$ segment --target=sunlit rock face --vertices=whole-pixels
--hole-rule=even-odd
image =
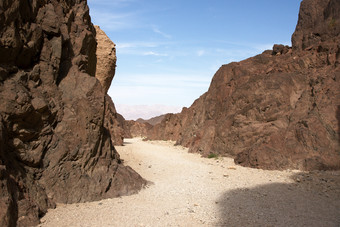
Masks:
[[[117,58],[116,57],[116,50],[115,45],[105,33],[105,32],[101,30],[99,26],[95,26],[96,31],[97,49],[96,54],[97,58],[96,77],[100,82],[106,94],[111,84],[113,78],[115,74],[116,62]]]
[[[149,134],[149,139],[171,139],[182,145],[189,147],[191,152],[198,152],[205,156],[212,153],[234,157],[236,163],[246,166],[267,169],[284,169],[323,170],[340,168],[340,70],[339,66],[340,56],[340,2],[336,0],[304,0],[301,4],[298,23],[292,38],[292,47],[280,45],[274,45],[273,50],[266,51],[261,54],[243,61],[221,66],[213,77],[209,90],[198,99],[194,103],[190,108],[184,108],[180,114],[170,114],[159,124],[154,127]]]
[[[130,168],[122,165],[118,154],[112,144],[112,137],[105,123],[108,99],[105,90],[95,76],[96,66],[96,32],[91,22],[86,1],[44,0],[33,1],[5,0],[0,2],[0,134],[0,226],[31,226],[39,223],[39,218],[45,214],[48,208],[54,207],[56,203],[70,203],[96,200],[136,192],[143,186],[144,180]]]

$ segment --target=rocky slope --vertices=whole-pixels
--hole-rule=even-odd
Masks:
[[[304,0],[301,4],[298,23],[292,38],[292,48],[281,45],[275,45],[272,50],[240,62],[235,62],[222,66],[213,77],[209,90],[198,99],[194,103],[190,108],[184,108],[180,114],[170,114],[165,117],[162,122],[154,127],[149,134],[149,139],[156,139],[175,140],[180,144],[190,148],[190,152],[198,152],[205,156],[211,154],[230,155],[234,157],[236,163],[246,166],[268,169],[285,169],[289,168],[309,170],[314,169],[340,169],[340,163],[340,66],[340,2],[336,0]]]
[[[163,120],[166,115],[161,115],[157,117],[156,117],[146,120],[140,118],[135,121],[133,120],[124,120],[121,125],[122,125],[125,133],[124,132],[124,136],[125,138],[142,137],[147,137],[149,132],[153,127],[155,125],[159,123]]]
[[[106,94],[106,90],[95,77],[96,65],[96,33],[91,21],[86,1],[43,0],[37,1],[5,0],[0,2],[0,107],[0,226],[28,226],[37,224],[48,208],[54,207],[56,203],[69,203],[95,200],[137,192],[145,182],[139,175],[130,168],[122,165],[119,156],[112,143],[107,115],[111,102]]]

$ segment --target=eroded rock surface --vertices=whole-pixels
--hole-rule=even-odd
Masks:
[[[96,32],[96,39],[98,44],[96,53],[97,57],[96,77],[100,82],[103,87],[105,92],[107,92],[111,84],[113,78],[115,74],[116,62],[116,52],[115,45],[105,33],[105,32],[101,30],[99,26],[95,26]]]
[[[48,208],[54,207],[56,202],[69,203],[96,200],[136,192],[141,188],[145,181],[130,168],[122,165],[118,154],[112,144],[112,137],[106,123],[107,106],[110,105],[106,91],[95,77],[96,65],[96,33],[91,21],[86,1],[49,1],[45,0],[35,1],[5,0],[0,2],[0,109],[0,226],[28,226],[37,224]]]
[[[180,114],[171,114],[166,116],[161,123],[155,126],[149,134],[149,139],[167,139],[176,140],[178,144],[189,147],[191,152],[198,152],[205,156],[211,154],[230,155],[234,157],[236,163],[246,166],[268,169],[285,169],[289,168],[309,170],[316,169],[340,169],[340,134],[339,129],[340,89],[340,36],[340,2],[336,0],[304,0],[301,4],[298,23],[292,38],[293,48],[276,44],[272,51],[268,51],[243,61],[224,65],[217,71],[212,80],[209,90],[198,99],[194,103],[190,108],[184,108]]]

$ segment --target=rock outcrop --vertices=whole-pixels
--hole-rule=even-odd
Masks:
[[[96,32],[97,49],[96,54],[97,58],[96,77],[100,82],[104,89],[104,90],[106,94],[111,84],[113,78],[115,74],[116,62],[116,52],[115,45],[105,33],[105,32],[101,30],[99,26],[95,26]]]
[[[181,113],[167,115],[160,124],[156,125],[149,134],[149,139],[157,139],[176,140],[178,144],[189,147],[191,152],[200,152],[204,157],[211,153],[236,157],[234,162],[246,166],[267,169],[285,169],[290,168],[308,170],[340,169],[340,134],[339,129],[340,89],[340,36],[340,2],[336,0],[304,0],[301,4],[298,23],[292,38],[292,48],[281,45],[275,45],[272,51],[268,51],[256,56],[240,62],[235,62],[222,66],[213,77],[209,90],[193,103],[190,108],[184,108]]]
[[[69,203],[95,200],[137,192],[146,181],[130,168],[122,165],[118,154],[112,144],[110,131],[107,127],[107,107],[110,103],[106,91],[95,77],[96,65],[96,33],[91,21],[86,1],[43,0],[37,1],[5,0],[0,2],[0,147],[0,226],[29,226],[38,224],[39,218],[45,214],[48,208],[54,207],[56,203]]]
[[[97,48],[96,53],[97,59],[96,72],[95,76],[99,81],[104,90],[104,92],[107,93],[115,74],[116,62],[116,52],[115,45],[109,38],[105,33],[105,32],[101,30],[99,26],[94,26],[96,30],[96,34]],[[113,102],[110,96],[106,94],[105,101],[105,109],[104,126],[108,129],[111,136],[111,141],[113,145],[123,145],[123,140],[125,136],[125,121],[122,116],[118,114],[116,110]]]

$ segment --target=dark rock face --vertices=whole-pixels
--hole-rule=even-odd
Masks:
[[[289,168],[309,170],[318,169],[340,169],[340,161],[339,119],[340,93],[340,41],[339,32],[340,26],[330,26],[329,23],[336,25],[340,24],[340,3],[336,0],[304,0],[301,5],[299,20],[296,30],[292,37],[293,49],[280,45],[275,45],[272,51],[266,51],[259,55],[240,62],[223,65],[216,73],[212,80],[209,90],[198,99],[194,103],[190,108],[184,108],[180,114],[166,116],[161,123],[155,126],[149,133],[149,139],[167,139],[176,140],[178,144],[189,147],[191,152],[198,152],[205,156],[211,153],[234,156],[236,163],[246,166],[268,169],[284,169]],[[316,40],[312,34],[320,34]]]
[[[111,98],[107,94],[105,98],[106,102],[106,110],[105,114],[104,123],[105,127],[108,129],[111,136],[111,141],[113,145],[122,146],[124,142],[124,138],[131,138],[130,132],[128,128],[127,129],[127,124],[123,116],[118,113],[117,112]]]
[[[292,36],[292,42],[293,48],[301,50],[301,49],[305,49],[318,44],[318,43],[327,41],[336,42],[336,37],[338,37],[340,32],[340,21],[339,17],[340,13],[340,2],[337,0],[305,0],[301,3],[298,22],[295,32]]]
[[[0,226],[27,226],[39,224],[39,218],[50,208],[55,206],[55,202],[69,203],[95,200],[137,192],[145,182],[141,177],[130,168],[122,165],[118,154],[112,144],[110,130],[106,127],[108,107],[111,101],[95,76],[96,64],[96,47],[95,30],[91,22],[86,1],[51,1],[41,0],[37,1],[5,0],[0,2],[0,109]]]

